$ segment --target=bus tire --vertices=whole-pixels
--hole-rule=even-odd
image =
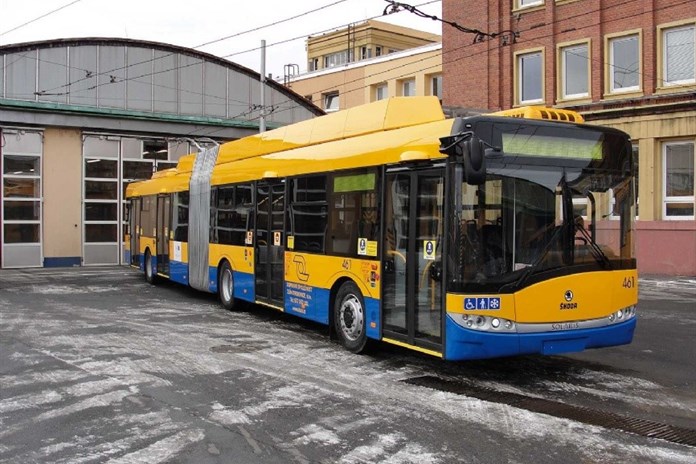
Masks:
[[[148,248],[146,251],[144,260],[145,276],[147,282],[153,285],[156,283],[157,278],[154,267],[152,256]]]
[[[348,350],[354,353],[361,353],[365,348],[367,343],[365,306],[363,297],[359,289],[355,283],[351,281],[344,282],[337,292],[334,304],[334,327],[337,335],[343,346]]]
[[[221,304],[226,310],[231,310],[235,308],[234,287],[234,281],[231,267],[228,261],[223,261],[219,269],[218,276],[218,293]]]

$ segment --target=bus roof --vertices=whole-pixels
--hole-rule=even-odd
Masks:
[[[341,111],[226,143],[220,146],[211,181],[212,186],[258,179],[280,177],[397,163],[407,161],[439,159],[445,157],[439,151],[441,137],[450,135],[454,119],[445,119],[437,97],[394,97]],[[184,191],[188,189],[196,154],[181,156],[177,167],[156,173],[150,180],[129,184],[126,193],[127,197]],[[582,117],[576,112],[542,107],[523,107],[475,117],[501,116],[553,121],[582,122]]]
[[[211,180],[211,185],[220,185],[257,179],[282,177],[321,172],[333,171],[409,161],[440,159],[446,157],[439,150],[441,137],[449,135],[453,121],[449,119],[383,132],[368,133],[362,136],[336,140],[319,145],[311,145],[275,153],[242,159],[236,162],[219,164],[214,168]]]
[[[373,133],[397,129],[446,119],[445,118],[437,97],[396,97],[382,100],[329,114],[223,144],[218,155],[217,164],[222,164],[247,158],[285,151]]]

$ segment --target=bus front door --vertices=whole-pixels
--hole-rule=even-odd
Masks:
[[[157,197],[157,210],[156,239],[157,261],[157,272],[164,275],[169,276],[169,231],[171,220],[171,195],[162,195]]]
[[[256,259],[255,268],[255,288],[257,301],[279,307],[283,307],[284,293],[284,245],[285,241],[284,232],[285,204],[285,184],[280,182],[273,183],[260,181],[257,185],[257,206],[255,252]]]
[[[386,190],[383,271],[383,319],[384,337],[437,352],[442,353],[442,320],[443,302],[441,260],[444,235],[443,231],[444,177],[441,170],[387,173]]]

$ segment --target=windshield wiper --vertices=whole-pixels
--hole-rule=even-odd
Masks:
[[[589,247],[592,254],[595,259],[607,269],[612,270],[613,268],[609,259],[596,242],[592,238],[589,233],[584,227],[582,223],[578,221],[579,222],[575,222],[575,230],[579,231],[586,243]]]
[[[547,255],[563,228],[562,226],[557,226],[544,247],[543,247],[538,256],[529,266],[525,268],[521,276],[513,282],[506,284],[501,287],[501,291],[511,286],[514,288],[520,288],[525,283],[528,278],[538,267]]]

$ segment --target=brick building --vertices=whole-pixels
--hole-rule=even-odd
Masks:
[[[639,201],[637,246],[639,269],[645,273],[696,275],[696,195],[694,181],[696,126],[696,3],[692,0],[493,0],[486,2],[463,2],[459,0],[444,0],[443,19],[487,33],[501,33],[493,39],[475,40],[475,36],[447,26],[443,26],[443,106],[496,110],[528,105],[545,105],[580,111],[588,122],[616,127],[631,135],[639,170]]]

